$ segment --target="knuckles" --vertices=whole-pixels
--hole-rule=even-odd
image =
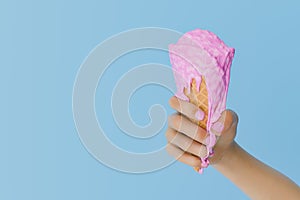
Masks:
[[[182,117],[178,114],[173,114],[175,115],[170,115],[168,118],[168,125],[174,129],[177,130],[179,130],[182,120]]]
[[[172,141],[176,134],[175,131],[170,128],[168,128],[165,134],[165,136],[167,140],[168,141]]]
[[[166,152],[171,156],[175,158],[176,156],[176,154],[174,150],[174,146],[171,145],[173,144],[167,143],[166,147],[165,148]]]
[[[168,145],[165,147],[166,152],[170,155],[173,155],[171,153],[171,149],[170,144],[166,144]]]

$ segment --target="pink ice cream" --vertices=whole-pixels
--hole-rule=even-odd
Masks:
[[[208,157],[213,155],[213,148],[216,142],[216,136],[210,131],[212,124],[218,120],[222,113],[226,108],[226,100],[230,76],[230,69],[235,50],[233,48],[226,46],[222,40],[218,38],[215,34],[209,31],[197,29],[186,33],[180,38],[176,44],[169,45],[169,49],[170,61],[172,65],[177,91],[176,96],[181,99],[185,100],[189,100],[184,93],[184,88],[187,88],[189,92],[192,79],[195,79],[197,84],[197,88],[199,88],[201,81],[201,76],[205,77],[208,94],[208,105],[209,103],[207,126],[207,130],[209,134],[209,143],[207,146],[207,150],[210,154],[206,157],[201,159],[203,167],[207,167],[209,163]],[[202,169],[198,172],[202,173]]]

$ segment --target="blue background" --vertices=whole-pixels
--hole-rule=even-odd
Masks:
[[[293,179],[296,183],[300,184],[300,163],[298,142],[300,138],[299,113],[300,91],[300,68],[298,60],[300,51],[300,4],[295,1],[185,1],[181,3],[154,0],[150,2],[132,1],[49,1],[17,1],[11,0],[0,2],[0,55],[1,61],[0,84],[1,97],[0,102],[0,130],[1,134],[0,145],[0,199],[167,199],[199,199],[211,196],[211,199],[248,199],[233,184],[211,167],[201,176],[196,174],[191,168],[180,163],[176,163],[162,170],[152,173],[137,175],[122,173],[111,169],[99,163],[85,150],[78,137],[72,117],[72,90],[76,74],[82,61],[96,45],[110,36],[132,28],[151,26],[163,27],[185,32],[198,28],[212,30],[229,45],[236,48],[236,53],[232,68],[232,75],[228,99],[228,107],[236,111],[240,118],[237,141],[249,152]],[[169,114],[173,112],[167,105],[168,98],[173,94],[158,86],[146,86],[135,93],[130,106],[132,117],[140,124],[147,124],[147,108],[154,103],[159,103],[165,106]],[[170,65],[167,53],[157,51],[150,54],[146,52],[131,54],[115,63],[106,75],[107,85],[112,84],[109,80],[117,80],[122,73],[138,64],[149,62],[158,62]],[[125,148],[140,152],[158,148],[165,144],[164,131],[144,144],[142,148],[134,148],[139,142],[132,138],[121,140],[124,136],[117,129],[108,110],[103,110],[101,114],[109,116],[101,120],[108,131],[114,133],[111,137],[114,142]],[[109,95],[103,95],[103,101],[109,101]],[[101,105],[97,104],[97,110],[101,111]],[[102,99],[97,92],[97,99]],[[142,102],[147,98],[147,103]]]

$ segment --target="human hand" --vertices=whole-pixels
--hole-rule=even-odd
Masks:
[[[208,132],[204,129],[197,125],[197,121],[201,121],[205,113],[192,103],[179,99],[174,96],[169,101],[170,106],[178,112],[178,113],[171,115],[168,120],[169,126],[166,132],[166,136],[168,143],[166,147],[167,152],[178,160],[188,165],[201,168],[201,158],[204,158],[208,154],[206,146],[208,143]],[[221,161],[226,152],[232,148],[235,136],[236,136],[236,130],[238,122],[238,117],[235,112],[229,110],[225,110],[217,121],[213,125],[210,131],[218,137],[217,142],[214,148],[214,155],[209,158],[210,164],[214,165]]]

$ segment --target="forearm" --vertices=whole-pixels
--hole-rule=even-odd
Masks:
[[[246,194],[252,199],[256,200],[261,199],[265,200],[266,199],[278,200],[287,199],[291,200],[295,199],[300,199],[300,188],[295,183],[285,176],[272,168],[264,164],[249,154],[244,150],[235,142],[232,147],[228,150],[220,161],[214,165],[215,168],[234,183],[238,187]]]

